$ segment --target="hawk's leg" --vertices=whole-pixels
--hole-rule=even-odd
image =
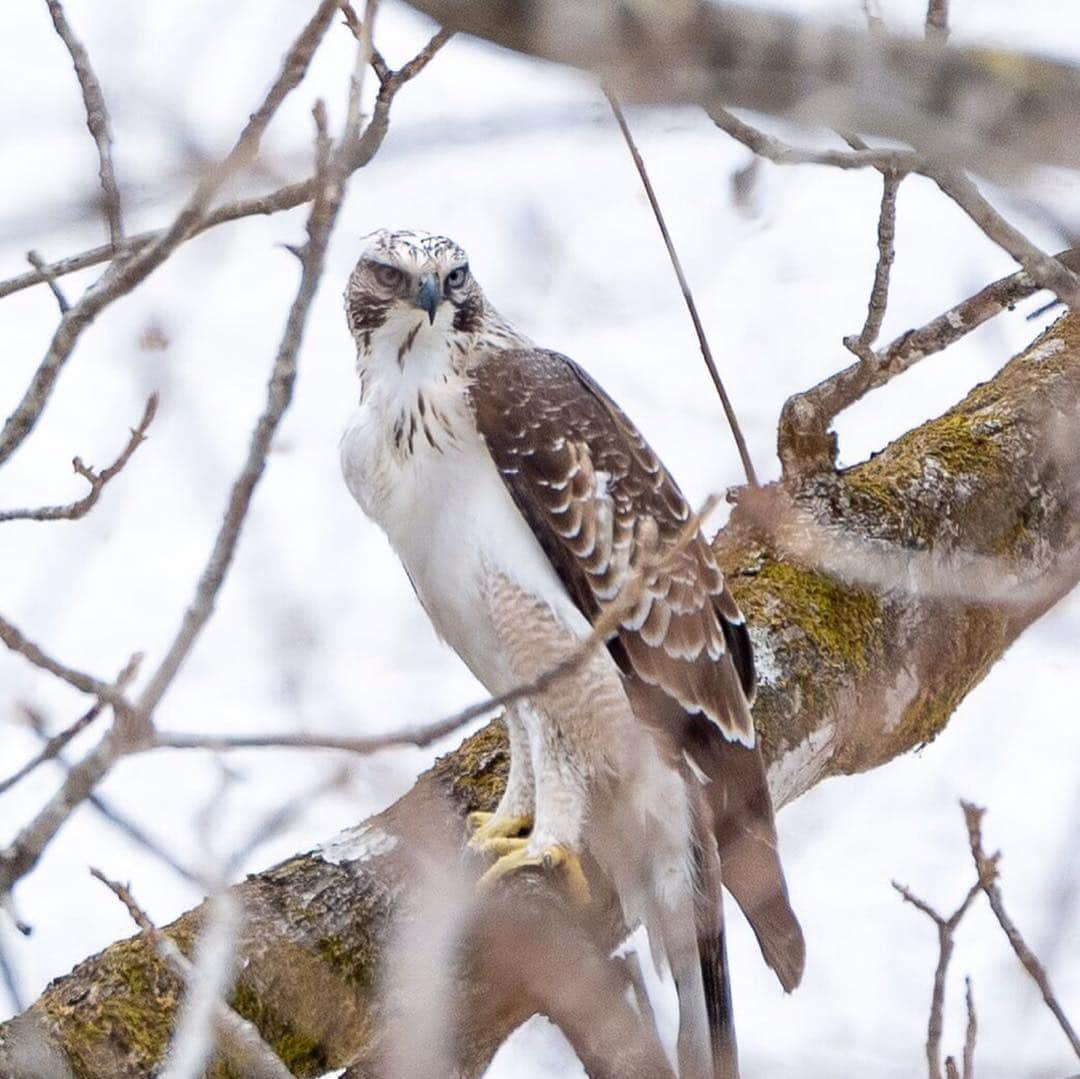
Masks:
[[[506,712],[505,718],[508,734],[510,761],[507,785],[494,813],[473,812],[468,815],[468,824],[473,833],[468,843],[471,847],[499,854],[507,853],[500,844],[507,838],[525,835],[532,829],[535,798],[535,788],[529,739],[519,705],[512,705]]]
[[[541,715],[526,706],[527,729],[532,750],[532,768],[536,800],[535,822],[529,837],[493,839],[486,849],[501,855],[480,879],[479,886],[483,891],[489,889],[505,876],[520,869],[533,867],[559,873],[571,898],[583,906],[590,902],[590,890],[579,857],[589,786],[577,768],[574,754],[569,751],[565,730],[548,715]]]

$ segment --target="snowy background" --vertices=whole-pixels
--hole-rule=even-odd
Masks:
[[[315,731],[364,734],[444,714],[483,695],[464,668],[435,638],[387,544],[351,501],[338,474],[337,442],[357,392],[340,297],[360,236],[378,226],[429,227],[459,240],[492,301],[533,339],[580,359],[636,419],[693,500],[740,481],[738,462],[632,164],[593,84],[576,74],[457,39],[396,100],[384,150],[353,179],[303,349],[299,383],[213,619],[157,715],[161,727],[207,732]],[[895,877],[948,913],[972,880],[958,798],[987,804],[986,846],[1004,849],[1005,901],[1074,1017],[1080,1012],[1077,666],[1080,597],[1073,597],[1031,629],[969,698],[934,745],[866,776],[827,781],[779,816],[787,873],[810,947],[806,979],[785,999],[741,924],[731,945],[739,1035],[746,1076],[920,1075],[936,942],[931,923],[901,902],[888,883]],[[85,521],[0,526],[0,610],[64,661],[109,678],[139,649],[155,664],[177,628],[244,453],[299,270],[279,245],[302,240],[303,210],[221,227],[192,242],[85,334],[37,430],[1,474],[0,505],[66,502],[84,493],[69,459],[111,463],[152,389],[162,395],[151,437]],[[749,206],[734,203],[731,179],[749,155],[693,110],[630,113],[760,473],[776,476],[775,424],[783,399],[849,361],[839,339],[861,327],[875,255],[878,174],[765,166]],[[202,158],[226,150],[312,5],[294,0],[192,0],[184,5],[70,0],[67,13],[89,49],[111,107],[129,232],[165,223]],[[69,59],[41,3],[16,3],[0,15],[0,277],[23,272],[28,247],[52,259],[101,242],[94,153]],[[17,890],[19,910],[36,931],[23,940],[0,918],[0,933],[26,1001],[79,960],[132,930],[123,909],[86,871],[90,863],[131,884],[153,919],[165,923],[202,897],[84,806]],[[280,803],[328,773],[327,755],[270,750],[229,756],[165,751],[124,761],[101,791],[189,863],[209,867]],[[958,1053],[963,1039],[962,975],[972,974],[980,1023],[976,1065],[980,1077],[1062,1077],[1077,1069],[1066,1042],[981,903],[959,930],[947,1003],[945,1049]],[[897,260],[884,340],[928,319],[1013,267],[929,182],[910,178],[900,189]],[[850,464],[953,402],[1034,336],[1030,301],[878,392],[839,420],[842,459]],[[250,871],[312,845],[396,799],[453,737],[431,751],[393,750],[354,764],[349,786],[322,798],[249,860]],[[994,41],[1080,59],[1080,5],[1052,0],[953,0],[954,39]],[[259,191],[308,173],[311,102],[321,94],[338,121],[353,43],[338,27],[267,136]],[[0,654],[0,775],[39,748],[22,717],[29,704],[59,730],[88,702],[8,653]],[[13,409],[55,326],[55,301],[42,286],[0,301],[0,413]],[[535,1019],[503,1046],[490,1074],[531,1078],[583,1075],[558,1032]],[[393,65],[412,55],[433,29],[399,3],[384,3],[376,38]],[[0,799],[1,843],[53,793],[61,772],[50,765]],[[1025,191],[1080,224],[1074,179],[1047,174]],[[1067,244],[1016,194],[996,193],[1001,206],[1049,250]],[[860,23],[858,0],[792,1],[784,6]],[[885,3],[890,25],[918,30],[924,6],[915,0]],[[197,821],[223,783],[223,763],[231,777],[212,836]],[[77,296],[98,269],[62,282]]]

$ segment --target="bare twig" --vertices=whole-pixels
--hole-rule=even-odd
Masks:
[[[908,888],[894,881],[893,886],[904,899],[933,920],[937,928],[939,945],[939,957],[935,971],[927,1035],[926,1052],[929,1079],[942,1079],[941,1046],[945,982],[948,965],[954,948],[954,933],[961,920],[979,891],[980,886],[978,882],[972,885],[960,906],[947,919],[940,915],[927,903],[913,894]]]
[[[639,175],[664,242],[692,322],[702,355],[720,400],[735,441],[748,483],[752,487],[759,486],[756,475],[739,422],[716,366],[706,334],[657,197],[648,175],[645,165],[617,99],[611,91],[605,88],[605,93]]]
[[[130,710],[130,705],[115,686],[64,664],[48,655],[37,645],[24,636],[19,629],[0,615],[0,639],[9,649],[22,655],[34,665],[52,674],[81,692],[93,696],[122,710]]]
[[[0,430],[0,464],[4,463],[26,438],[42,413],[56,380],[84,331],[106,307],[135,288],[193,233],[205,216],[211,200],[229,176],[255,158],[263,135],[276,111],[302,78],[338,7],[338,0],[324,0],[289,50],[277,78],[244,127],[234,145],[220,164],[206,171],[182,210],[165,231],[129,258],[114,261],[103,275],[61,319],[49,346],[18,406]]]
[[[928,0],[927,12],[925,22],[925,35],[927,40],[942,45],[946,44],[949,36],[948,15],[948,0]]]
[[[18,981],[15,970],[7,956],[2,937],[2,931],[0,931],[0,980],[9,996],[10,1002],[15,1013],[22,1012],[26,1006],[19,988]]]
[[[214,1019],[218,1032],[228,1043],[229,1055],[233,1064],[241,1066],[244,1074],[256,1079],[292,1079],[292,1074],[261,1036],[257,1028],[230,1008],[216,996],[213,1003]],[[108,888],[123,904],[134,922],[149,938],[158,952],[190,988],[197,983],[199,975],[195,967],[179,949],[175,942],[157,927],[135,901],[128,887],[108,878],[99,869],[91,868],[90,873]]]
[[[709,108],[708,113],[718,127],[756,154],[778,165],[813,164],[851,170],[870,168],[903,171],[913,168],[920,160],[917,154],[909,150],[867,148],[853,151],[835,150],[815,150],[792,145],[745,122],[726,109],[716,106]]]
[[[1028,946],[1005,910],[998,880],[998,868],[1000,852],[988,857],[983,853],[981,827],[985,810],[970,803],[961,802],[968,832],[970,848],[978,876],[977,887],[982,889],[1017,958],[1037,985],[1046,1004],[1065,1034],[1076,1056],[1080,1059],[1080,1039],[1052,990],[1046,971]]]
[[[52,272],[39,254],[32,250],[27,253],[27,260],[41,275],[48,285],[57,302],[62,317],[69,309],[71,305]]]
[[[449,31],[440,29],[413,58],[396,71],[375,68],[381,84],[370,123],[351,151],[350,171],[355,171],[368,164],[380,147],[388,129],[390,107],[398,91],[421,72],[453,34]],[[189,232],[189,239],[209,229],[251,216],[268,215],[289,210],[311,201],[315,190],[314,176],[301,181],[283,186],[267,194],[239,199],[225,204],[207,213]],[[102,245],[41,267],[33,273],[26,273],[0,282],[0,298],[59,277],[108,261],[114,253],[110,245]],[[165,233],[164,228],[141,233],[128,239],[120,253],[124,257],[135,254],[159,240]]]
[[[124,236],[120,196],[115,176],[111,151],[110,120],[103,93],[85,48],[76,36],[68,22],[60,0],[46,0],[55,29],[70,54],[80,86],[85,108],[87,126],[96,146],[99,160],[99,177],[102,193],[102,207],[114,250],[123,242]]]
[[[21,829],[8,847],[0,852],[0,898],[6,896],[14,884],[35,866],[45,849],[74,810],[92,794],[94,788],[120,757],[140,745],[137,737],[143,730],[132,721],[130,709],[123,695],[123,689],[135,675],[142,657],[137,653],[131,657],[112,686],[103,684],[95,696],[113,705],[116,721],[93,750],[68,772],[60,788],[31,821]],[[0,620],[0,631],[8,626]]]
[[[1066,305],[1075,307],[1080,299],[1080,276],[1043,251],[1006,220],[985,198],[974,183],[960,172],[925,162],[916,170],[929,178],[966,213],[985,234],[1013,257],[1041,286],[1050,290]]]
[[[135,821],[117,809],[100,795],[92,794],[85,800],[101,817],[139,847],[157,858],[186,881],[206,891],[210,891],[210,885],[204,876],[179,862],[174,855],[152,837]],[[37,712],[27,710],[27,717],[34,732],[46,743],[50,741],[42,718]],[[59,749],[52,755],[60,766],[69,772],[71,767]]]
[[[895,257],[895,231],[897,191],[905,174],[889,169],[883,169],[883,187],[877,231],[878,258],[865,323],[858,337],[844,339],[844,345],[861,358],[873,363],[873,346],[880,331],[887,307],[891,270]]]
[[[58,757],[67,744],[99,716],[104,704],[99,700],[65,729],[47,740],[43,748],[33,757],[6,779],[0,782],[0,794],[4,793],[19,782],[43,763]]]
[[[977,1019],[974,1003],[972,982],[969,975],[965,979],[965,999],[967,1018],[963,1056],[963,1079],[974,1079],[974,1054],[978,1030]]]
[[[536,677],[500,695],[493,696],[439,720],[397,730],[385,735],[354,738],[299,734],[236,736],[201,735],[178,732],[156,732],[154,745],[164,748],[221,750],[261,748],[319,748],[366,754],[399,745],[426,746],[475,719],[486,716],[517,701],[540,694],[581,669],[596,651],[610,640],[626,617],[637,605],[650,574],[663,570],[680,555],[699,532],[701,524],[718,502],[715,496],[710,496],[697,513],[692,515],[672,545],[663,552],[649,554],[629,575],[614,598],[602,608],[589,635],[585,637],[562,659]]]
[[[144,440],[148,429],[155,416],[159,397],[154,393],[148,399],[141,419],[137,427],[131,430],[129,441],[117,459],[100,473],[85,465],[79,457],[75,457],[72,463],[75,472],[84,478],[90,485],[90,489],[84,497],[71,504],[31,509],[0,510],[0,522],[19,519],[41,521],[47,521],[63,519],[74,520],[85,516],[97,502],[103,489],[125,466],[135,451]]]

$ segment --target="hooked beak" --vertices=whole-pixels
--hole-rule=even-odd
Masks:
[[[418,292],[415,301],[416,306],[427,312],[430,324],[434,323],[437,309],[441,299],[439,281],[437,276],[433,274],[426,274],[421,277]]]

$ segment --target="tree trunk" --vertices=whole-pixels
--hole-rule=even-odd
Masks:
[[[1080,317],[1068,315],[948,413],[906,434],[866,463],[789,488],[776,485],[742,497],[716,542],[733,591],[753,628],[762,683],[755,713],[776,803],[788,803],[827,775],[863,771],[935,738],[957,706],[1022,630],[1071,589],[1080,574],[1076,460],[1080,419]],[[400,929],[426,940],[432,912],[453,905],[453,892],[440,891],[440,866],[474,880],[482,863],[462,854],[465,812],[495,806],[507,764],[504,729],[496,720],[440,760],[393,806],[317,850],[299,855],[234,886],[244,913],[232,1006],[254,1023],[296,1076],[351,1064],[350,1075],[367,1075],[393,1056],[402,1000],[393,987]],[[572,1029],[589,1001],[606,1000],[607,951],[623,930],[601,881],[588,917],[571,912],[541,877],[513,883],[526,902],[507,923],[505,903],[483,902],[464,927],[452,965],[454,1012],[445,1018],[454,1070],[477,1076],[510,1031],[536,1009],[554,1015],[597,1075],[662,1074],[648,1047],[620,1039],[618,1007],[579,1038]],[[77,1076],[133,1077],[151,1075],[162,1061],[183,987],[143,935],[114,944],[53,983],[24,1014],[0,1026],[0,1075],[23,1077],[62,1074],[60,1060]],[[206,906],[179,917],[166,932],[190,956]],[[520,962],[509,971],[490,942],[509,934]],[[222,1050],[211,1075],[239,1075]],[[547,956],[543,976],[527,974],[539,950]],[[538,946],[555,935],[563,963]]]

